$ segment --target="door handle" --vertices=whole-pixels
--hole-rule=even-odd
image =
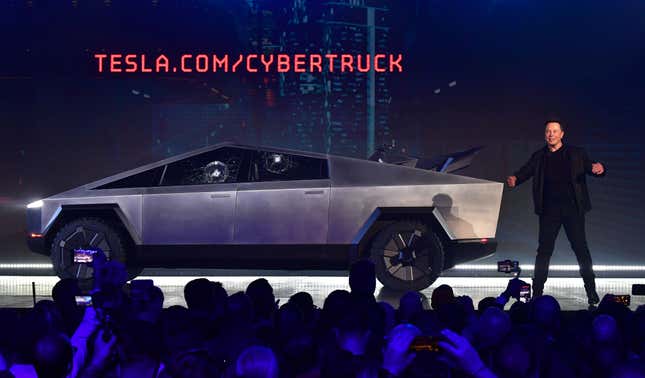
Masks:
[[[325,192],[322,190],[313,190],[309,191],[305,191],[304,194],[307,195],[311,195],[322,194]]]
[[[211,194],[210,197],[211,199],[224,198],[229,198],[232,196],[229,194]]]

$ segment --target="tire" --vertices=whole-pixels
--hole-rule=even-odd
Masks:
[[[73,220],[63,225],[56,234],[51,245],[51,258],[54,270],[60,278],[77,278],[81,284],[91,283],[94,269],[86,264],[78,264],[73,261],[74,250],[80,248],[97,247],[102,249],[108,260],[120,261],[126,266],[129,280],[141,273],[142,269],[132,261],[129,261],[126,247],[129,243],[125,234],[117,227],[102,219],[88,217]]]
[[[439,238],[428,226],[416,221],[400,221],[388,225],[375,236],[371,244],[370,257],[375,265],[377,278],[385,287],[399,291],[419,291],[428,287],[440,276],[444,263],[444,251]]]

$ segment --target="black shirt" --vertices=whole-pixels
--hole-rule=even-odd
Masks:
[[[571,164],[566,154],[566,147],[564,146],[553,152],[547,149],[545,156],[544,187],[544,206],[545,214],[554,215],[570,214],[576,211],[576,205],[572,191],[571,172]]]

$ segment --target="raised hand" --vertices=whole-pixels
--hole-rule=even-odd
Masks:
[[[463,371],[470,376],[478,376],[482,371],[487,370],[484,364],[480,358],[477,351],[472,346],[467,339],[447,329],[440,332],[446,341],[440,341],[439,345],[457,365]]]
[[[399,375],[412,361],[415,358],[416,354],[410,351],[409,348],[415,337],[420,335],[421,333],[417,327],[409,324],[402,324],[395,327],[389,334],[387,344],[384,349],[383,356],[383,363],[382,367],[393,375]]]

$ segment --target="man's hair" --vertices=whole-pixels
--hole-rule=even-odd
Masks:
[[[560,118],[556,117],[549,117],[544,123],[545,128],[549,123],[558,123],[560,127],[561,131],[565,132],[564,131],[564,127],[562,122]]]
[[[34,352],[35,359],[34,366],[38,376],[39,377],[51,378],[66,377],[70,370],[72,362],[73,354],[72,347],[69,339],[65,335],[58,333],[51,333],[39,339],[36,343]]]

